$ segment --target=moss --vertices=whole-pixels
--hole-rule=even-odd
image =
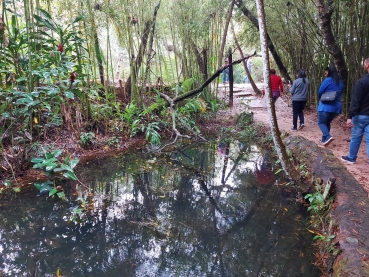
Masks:
[[[340,258],[336,259],[334,264],[333,266],[334,276],[337,277],[348,277],[345,272],[345,269],[347,269],[347,265],[351,262],[350,261],[349,259],[338,259]]]

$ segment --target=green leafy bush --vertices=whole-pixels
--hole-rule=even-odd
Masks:
[[[62,154],[62,150],[57,150],[47,153],[45,153],[45,157],[34,157],[30,160],[34,164],[33,168],[42,170],[45,175],[49,176],[49,180],[42,182],[37,182],[33,185],[42,193],[47,192],[49,197],[55,195],[64,200],[65,196],[63,189],[60,187],[62,186],[57,186],[57,181],[64,180],[62,179],[78,180],[78,179],[73,170],[80,160],[76,159],[71,160],[69,155],[63,160],[59,159],[60,155]]]
[[[83,146],[90,146],[94,144],[95,143],[94,138],[95,140],[95,134],[92,132],[81,132],[80,137],[80,141]]]

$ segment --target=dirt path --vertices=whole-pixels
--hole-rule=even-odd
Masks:
[[[322,134],[317,123],[317,114],[314,108],[305,110],[305,126],[302,130],[296,131],[291,131],[292,125],[292,109],[290,97],[287,92],[276,101],[276,111],[279,128],[281,132],[286,132],[292,135],[298,135],[303,137],[318,144]],[[242,102],[246,103],[250,107],[254,114],[254,121],[269,124],[269,119],[265,102],[265,98],[257,97],[249,84],[237,84],[233,87],[235,91],[234,106],[229,112],[231,116],[245,110],[245,106]],[[341,115],[332,122],[331,134],[335,139],[326,146],[320,146],[331,150],[336,157],[340,160],[342,156],[348,155],[348,153],[351,130],[345,127],[346,120]],[[358,156],[357,162],[353,165],[342,162],[358,182],[363,186],[367,193],[369,193],[369,167],[366,152],[365,138],[361,145]],[[261,88],[264,86],[260,83],[257,87]]]

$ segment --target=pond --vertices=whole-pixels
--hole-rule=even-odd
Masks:
[[[312,265],[313,259],[312,236],[307,230],[305,208],[294,200],[294,193],[279,174],[274,174],[279,168],[268,153],[254,145],[233,141],[209,143],[184,147],[168,153],[154,154],[142,149],[136,149],[132,153],[108,159],[96,160],[79,169],[77,174],[81,182],[63,185],[68,201],[38,196],[36,191],[16,197],[11,201],[0,205],[0,276],[96,276],[103,277],[140,276],[144,277],[159,276],[256,276],[305,277],[320,276],[319,271]]]

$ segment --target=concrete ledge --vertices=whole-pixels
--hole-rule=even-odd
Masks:
[[[333,267],[333,276],[342,277],[369,276],[369,199],[366,191],[347,170],[340,160],[337,159],[330,150],[320,147],[315,143],[307,140],[299,136],[285,138],[285,145],[301,163],[305,164],[315,178],[321,178],[325,182],[329,179],[336,178],[336,199],[333,208],[330,213],[334,222],[338,227],[336,238],[342,251],[335,260]],[[304,186],[302,190],[307,191],[308,187]]]

